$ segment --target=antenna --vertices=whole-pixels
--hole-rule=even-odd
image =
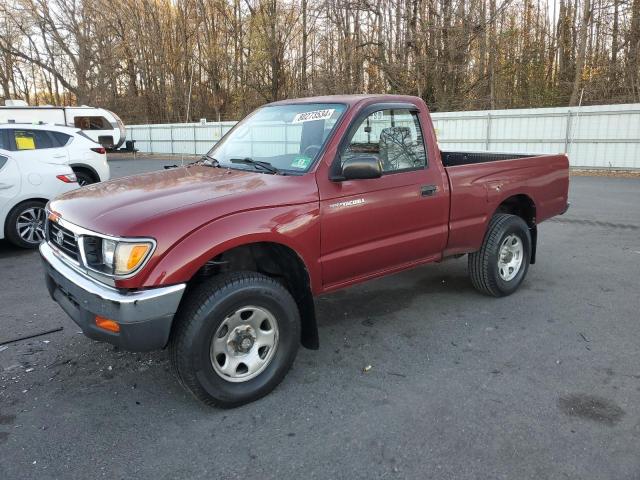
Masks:
[[[188,123],[189,119],[190,110],[191,96],[193,81],[193,76],[195,68],[193,61],[193,57],[190,58],[192,64],[191,65],[192,68],[189,83],[189,90],[188,94],[186,114],[185,123]],[[194,140],[194,154],[196,154],[197,143]],[[184,152],[181,156],[181,162],[184,167]],[[194,130],[196,127],[194,125]],[[195,132],[194,137],[195,139]]]
[[[576,118],[576,120],[574,128],[571,128],[569,134],[567,149],[568,154],[570,150],[573,143],[574,132],[578,130],[579,122],[579,117],[580,109],[582,102],[584,92],[584,88],[582,88],[580,93],[579,102],[577,106],[575,118]]]
[[[189,120],[190,108],[191,96],[193,81],[194,67],[193,62],[193,58],[191,58],[192,63],[191,76],[190,74],[189,89],[187,103],[186,115],[185,122],[186,124]]]

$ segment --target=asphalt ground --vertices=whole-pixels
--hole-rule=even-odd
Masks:
[[[466,257],[402,273],[317,299],[321,344],[319,352],[301,349],[292,370],[278,389],[260,401],[231,411],[204,407],[182,390],[171,373],[167,353],[135,354],[87,339],[46,293],[38,253],[22,251],[0,241],[0,342],[22,334],[63,327],[61,331],[0,347],[0,479],[177,478],[270,478],[599,479],[640,479],[640,179],[573,177],[571,184],[571,210],[562,218],[539,225],[538,261],[517,293],[501,300],[476,294],[466,276]],[[163,167],[167,161],[141,159],[111,161],[114,177]]]

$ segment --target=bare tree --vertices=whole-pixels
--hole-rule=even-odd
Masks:
[[[582,95],[585,103],[640,101],[640,0],[320,0],[312,2],[305,0],[6,0],[0,6],[0,95],[5,98],[21,97],[33,103],[88,103],[116,110],[128,122],[184,121],[188,103],[190,118],[236,119],[260,104],[293,95],[372,92],[407,93],[421,96],[435,109],[503,108],[575,104]]]

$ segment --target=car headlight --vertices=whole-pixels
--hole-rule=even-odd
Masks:
[[[114,260],[115,252],[117,246],[117,242],[113,240],[102,239],[102,260],[104,265],[109,267],[113,269]]]
[[[87,266],[92,269],[108,275],[122,276],[127,275],[135,271],[147,258],[153,249],[154,244],[150,241],[119,240],[115,240],[99,237],[85,237],[84,243]]]

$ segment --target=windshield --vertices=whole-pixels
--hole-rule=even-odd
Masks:
[[[343,104],[316,103],[267,106],[259,109],[244,119],[206,154],[214,158],[225,167],[261,171],[266,172],[250,161],[267,162],[279,171],[304,173],[312,166],[328,137],[346,108]],[[250,160],[247,162],[239,163],[243,160]]]

